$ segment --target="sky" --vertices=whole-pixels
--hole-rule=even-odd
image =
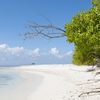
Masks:
[[[65,23],[69,23],[71,20],[71,18],[79,12],[84,10],[88,10],[92,6],[91,4],[91,0],[0,0],[0,66],[14,65],[29,64],[35,63],[38,64],[63,64],[72,63],[73,48],[73,44],[70,44],[66,42],[66,37],[57,39],[49,39],[42,37],[43,38],[38,38],[27,40],[24,41],[21,35],[19,34],[23,34],[29,30],[26,27],[29,22],[35,22],[43,24],[47,24],[48,23],[45,17],[49,19],[54,24],[62,28],[64,28]]]

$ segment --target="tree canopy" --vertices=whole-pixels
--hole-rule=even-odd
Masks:
[[[37,24],[39,23],[34,23],[28,24],[29,29],[30,27],[30,32],[28,32],[24,34],[24,38],[27,39],[33,38],[39,36],[44,36],[50,38],[56,38],[67,37],[67,42],[74,43],[74,47],[73,62],[75,64],[81,65],[83,64],[90,65],[96,63],[96,61],[99,57],[100,60],[100,0],[92,0],[92,7],[87,11],[82,11],[77,14],[74,16],[72,18],[71,22],[66,24],[65,27],[65,29],[63,29],[57,26],[52,24],[48,19],[46,20],[50,23],[46,25]]]
[[[75,64],[86,64],[90,65],[96,62],[96,60],[94,56],[93,57],[92,53],[96,53],[95,54],[100,56],[100,0],[93,0],[92,3],[93,4],[92,8],[87,11],[82,11],[73,17],[70,23],[67,23],[65,26],[66,31],[65,34],[67,37],[67,41],[71,43],[74,43],[74,47],[73,62]]]

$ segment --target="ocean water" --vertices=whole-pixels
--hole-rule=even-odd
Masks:
[[[13,85],[17,85],[15,84],[18,83],[19,79],[20,81],[20,76],[18,74],[9,72],[1,71],[0,74],[0,89],[3,88],[7,88]],[[16,79],[16,82],[15,81]]]
[[[17,70],[13,70],[8,68],[1,69],[0,67],[0,100],[30,100],[28,99],[30,95],[30,94],[34,92],[39,86],[43,80],[43,77],[36,74],[25,72],[20,72],[20,69],[16,71]]]

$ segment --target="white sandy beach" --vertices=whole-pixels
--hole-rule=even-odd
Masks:
[[[40,83],[36,89],[32,89],[30,90],[32,91],[27,94],[22,93],[22,94],[24,98],[24,94],[26,98],[24,99],[26,100],[100,100],[100,94],[81,95],[83,96],[79,97],[79,96],[81,93],[90,91],[94,89],[96,84],[97,87],[99,87],[99,82],[94,83],[92,80],[94,79],[94,72],[86,72],[88,66],[78,67],[74,65],[70,64],[65,64],[67,65],[40,65],[28,66],[24,66],[12,68],[8,69],[11,71],[15,71],[21,74],[25,79],[26,76],[26,79],[28,82],[28,84],[24,86],[30,85],[30,88],[26,90],[26,91],[30,89],[34,84],[30,83],[29,82],[33,82],[31,81],[30,80],[25,73],[32,75],[32,73],[33,74],[38,75],[42,77],[42,81],[40,81]],[[98,77],[95,77],[95,81],[97,79]],[[18,100],[23,100],[19,98]],[[31,80],[32,78],[32,76],[31,75]],[[36,84],[37,82],[34,81]],[[9,99],[8,99],[6,100],[11,100]],[[14,98],[13,100],[15,100]]]

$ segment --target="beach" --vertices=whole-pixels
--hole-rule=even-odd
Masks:
[[[93,82],[94,78],[94,72],[87,72],[87,68],[88,70],[89,66],[78,66],[71,64],[62,64],[58,65],[54,64],[56,65],[36,65],[26,66],[12,67],[8,69],[0,69],[0,70],[4,71],[5,70],[8,72],[14,72],[20,75],[21,77],[21,84],[19,85],[15,85],[13,88],[15,87],[15,89],[12,89],[12,92],[5,93],[6,96],[3,97],[3,92],[2,95],[0,93],[0,99],[5,100],[98,100],[100,99],[100,95],[98,93],[96,94],[90,94],[88,95],[84,93],[92,90],[95,89],[95,85],[97,87],[99,87],[99,81],[97,82]],[[97,79],[99,79],[99,77],[95,77],[95,81]]]

